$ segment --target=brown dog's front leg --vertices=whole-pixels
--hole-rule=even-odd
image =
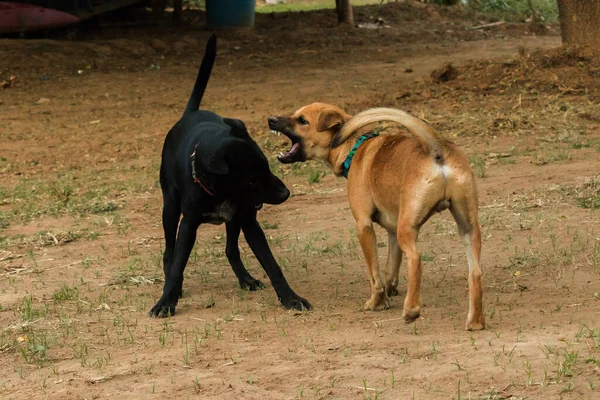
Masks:
[[[389,302],[386,296],[379,267],[378,261],[376,236],[370,219],[357,220],[358,228],[358,234],[360,243],[364,254],[371,287],[371,297],[364,305],[364,310],[372,310],[385,309],[389,307]]]

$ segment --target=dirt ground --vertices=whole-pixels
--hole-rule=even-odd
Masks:
[[[270,283],[244,241],[240,241],[243,260],[253,274],[268,285],[260,292],[241,291],[224,254],[224,226],[201,226],[189,264],[176,317],[152,320],[146,315],[161,293],[163,243],[158,169],[163,138],[182,112],[193,83],[207,37],[201,13],[188,13],[184,29],[106,26],[86,31],[66,31],[50,38],[0,39],[0,80],[16,75],[14,86],[0,91],[0,369],[0,398],[100,399],[105,398],[306,399],[597,399],[600,382],[600,90],[600,59],[576,50],[552,50],[561,44],[557,26],[533,29],[523,24],[507,24],[489,29],[468,29],[489,21],[466,11],[394,3],[355,9],[357,24],[383,19],[378,29],[337,27],[333,10],[310,13],[257,15],[256,30],[219,33],[218,58],[202,107],[242,119],[294,194],[284,205],[264,207],[259,216],[274,252],[291,286],[314,305],[312,312],[291,312],[280,307]],[[392,298],[390,310],[366,313],[360,309],[370,293],[361,252],[345,192],[345,182],[317,163],[282,166],[274,157],[290,143],[267,132],[266,116],[288,113],[312,101],[334,102],[351,113],[373,106],[396,106],[422,117],[466,150],[479,183],[487,330],[469,333],[463,330],[468,307],[466,258],[449,213],[433,217],[423,229],[419,241],[424,263],[422,318],[408,326],[401,320],[402,297]],[[453,80],[434,83],[428,75],[447,61],[454,64]],[[380,260],[385,261],[387,240],[379,228]]]

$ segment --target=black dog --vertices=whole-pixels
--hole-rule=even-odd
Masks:
[[[256,218],[263,203],[280,204],[291,194],[281,180],[271,173],[267,159],[258,146],[250,137],[243,122],[237,119],[223,118],[212,112],[199,110],[200,102],[205,91],[216,55],[216,38],[213,34],[208,41],[205,53],[192,93],[182,117],[168,133],[163,147],[160,180],[163,196],[163,223],[166,245],[163,259],[165,279],[162,297],[149,313],[153,317],[164,317],[175,314],[175,309],[181,294],[184,270],[195,241],[197,229],[201,223],[226,224],[226,254],[241,287],[252,291],[265,288],[261,282],[250,275],[241,261],[238,245],[239,234],[241,229],[249,245],[269,277],[280,301],[286,307],[300,310],[312,308],[308,301],[298,296],[289,286],[270,250],[263,232]]]

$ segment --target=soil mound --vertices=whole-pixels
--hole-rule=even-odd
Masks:
[[[561,48],[531,52],[521,49],[519,57],[503,60],[493,60],[477,61],[470,64],[458,67],[453,79],[448,79],[444,84],[455,89],[461,90],[500,94],[526,91],[527,94],[537,94],[586,95],[592,100],[600,98],[600,54],[593,54],[584,48],[573,48],[561,47]],[[433,83],[441,81],[431,78]]]

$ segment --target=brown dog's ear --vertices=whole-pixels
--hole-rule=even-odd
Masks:
[[[333,109],[328,109],[330,110],[325,110],[320,114],[317,126],[318,131],[334,130],[331,147],[334,148],[340,145],[346,138],[341,138],[339,134],[342,126],[351,116]]]
[[[343,129],[339,129],[334,133],[330,146],[331,148],[335,148],[339,146],[347,140],[352,136],[353,132],[350,132],[346,131],[345,134]],[[352,118],[350,115],[345,115],[345,117],[343,121],[343,123],[345,123]]]
[[[333,128],[338,124],[337,130],[343,124],[344,120],[344,116],[339,112],[335,110],[325,110],[320,113],[317,125],[317,131],[321,132],[324,131],[329,130]]]

